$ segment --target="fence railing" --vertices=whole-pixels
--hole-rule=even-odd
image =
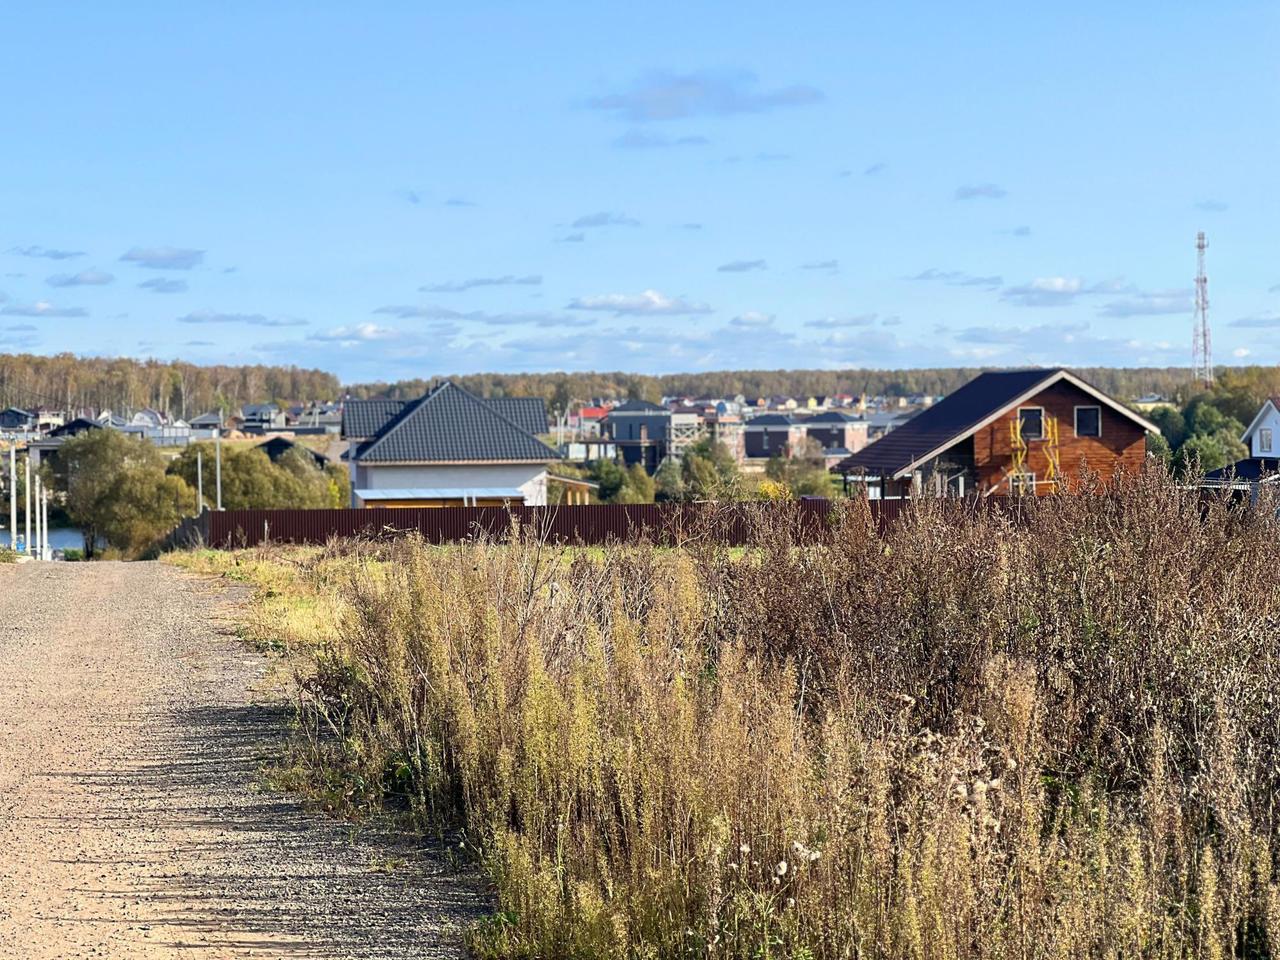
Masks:
[[[164,549],[201,545],[219,549],[251,547],[267,542],[322,544],[334,538],[392,538],[416,532],[427,542],[437,544],[460,542],[480,538],[503,540],[519,529],[553,542],[592,545],[641,539],[667,544],[705,538],[734,547],[758,542],[762,530],[775,529],[778,522],[793,524],[799,536],[811,540],[829,529],[833,503],[824,499],[789,503],[675,504],[616,504],[536,507],[485,507],[245,510],[210,511],[186,520],[165,539]],[[906,508],[906,501],[869,501],[872,518],[884,528]]]

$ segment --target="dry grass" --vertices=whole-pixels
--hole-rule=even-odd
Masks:
[[[244,555],[226,561],[267,586],[254,630],[285,639],[311,663],[299,696],[311,767],[344,775],[358,802],[402,801],[421,824],[459,823],[494,880],[499,913],[472,937],[480,954],[531,957],[1263,957],[1275,953],[1280,921],[1276,866],[1280,670],[1275,641],[1280,595],[1273,585],[1280,528],[1272,509],[1243,514],[1184,493],[1153,474],[1112,493],[1047,500],[1022,523],[923,511],[882,538],[852,506],[828,544],[801,546],[781,524],[756,549],[737,554],[708,545],[664,552],[643,545],[567,556],[538,543],[441,549],[407,541],[386,548]]]

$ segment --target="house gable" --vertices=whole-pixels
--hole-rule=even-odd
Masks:
[[[548,462],[559,458],[557,453],[487,404],[447,380],[421,400],[407,406],[371,441],[356,451],[354,459],[364,465],[463,462],[477,463]]]
[[[972,458],[980,490],[1001,494],[1017,492],[1010,489],[1010,472],[1013,462],[1013,426],[1022,410],[1039,409],[1044,420],[1055,419],[1058,426],[1056,475],[1060,479],[1080,478],[1086,470],[1107,481],[1118,470],[1134,474],[1140,470],[1146,455],[1146,429],[1133,417],[1122,414],[1110,405],[1101,403],[1095,393],[1065,379],[1059,379],[1001,412],[999,416],[972,434]],[[1023,471],[1039,485],[1043,485],[1050,475],[1049,441],[1043,438],[1024,438],[1026,446]],[[1098,436],[1088,435],[1096,422]],[[1091,411],[1084,418],[1077,415],[1082,411]]]
[[[1280,399],[1273,397],[1266,400],[1241,437],[1241,441],[1249,446],[1251,458],[1265,458],[1276,457],[1280,450]]]

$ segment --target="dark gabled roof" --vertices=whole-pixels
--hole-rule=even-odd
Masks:
[[[376,437],[392,420],[417,401],[375,399],[371,400],[350,400],[343,406],[341,436],[351,439],[364,439]],[[531,434],[538,435],[548,432],[549,424],[544,400],[539,397],[498,397],[494,398],[477,398],[504,417]]]
[[[545,462],[559,458],[557,453],[488,404],[453,383],[446,381],[426,396],[409,404],[371,441],[363,445],[353,456],[362,463],[512,461]]]
[[[281,411],[279,406],[274,403],[258,403],[254,404],[247,404],[242,407],[242,415],[246,417],[266,415],[273,416]]]
[[[829,410],[809,418],[803,422],[808,424],[823,423],[847,423],[856,422],[860,419],[853,415],[837,410]]]
[[[609,410],[610,417],[615,414],[642,413],[664,414],[669,413],[668,409],[657,404],[642,400],[630,400]]]
[[[1158,433],[1158,429],[1140,416],[1062,368],[991,372],[984,373],[839,464],[835,469],[841,472],[869,472],[891,476],[900,474],[966,437],[981,426],[1024,398],[1034,395],[1058,380],[1065,379],[1151,431]]]
[[[1280,460],[1272,458],[1248,458],[1215,470],[1206,472],[1204,476],[1204,482],[1216,485],[1232,481],[1251,482],[1280,473]]]
[[[766,414],[754,417],[745,422],[747,428],[762,426],[760,427],[774,426],[792,426],[797,422],[795,418],[788,414]]]
[[[256,445],[256,449],[263,450],[273,463],[277,461],[292,449],[301,449],[311,456],[318,468],[324,468],[328,463],[327,457],[313,450],[299,445],[285,437],[274,437],[264,442]]]
[[[549,424],[545,403],[542,397],[491,397],[482,400],[496,412],[531,434],[536,435],[548,433]]]
[[[214,425],[220,425],[223,419],[222,414],[218,411],[211,411],[192,418],[188,423],[191,425],[206,423]]]
[[[78,417],[54,429],[49,432],[48,437],[71,437],[92,429],[101,429],[102,425],[97,422],[84,417]]]
[[[370,399],[366,400],[349,400],[344,404],[342,414],[341,436],[350,439],[363,439],[375,437],[395,417],[402,412],[407,403],[401,400]]]

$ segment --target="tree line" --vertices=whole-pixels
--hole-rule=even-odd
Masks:
[[[665,396],[745,397],[750,400],[778,395],[804,397],[842,394],[879,396],[940,395],[949,394],[988,368],[961,367],[953,368],[886,370],[734,370],[652,376],[620,372],[475,374],[450,377],[453,382],[480,396],[541,396],[552,411],[563,411],[575,404],[597,399],[643,399],[656,402]],[[1196,391],[1187,369],[1174,367],[1117,368],[1087,367],[1072,369],[1100,389],[1123,400],[1133,400],[1151,393],[1183,401]],[[346,388],[352,397],[385,397],[408,400],[426,393],[437,380],[421,379],[355,384]],[[1264,368],[1230,368],[1234,371],[1268,370]]]
[[[342,395],[338,377],[325,371],[287,366],[245,365],[198,365],[181,361],[138,360],[127,358],[78,357],[66,352],[52,356],[24,354],[0,354],[0,408],[11,406],[29,409],[40,405],[62,410],[88,408],[120,412],[151,408],[184,419],[215,410],[234,411],[246,403],[336,400]]]
[[[1187,477],[1197,471],[1212,471],[1249,457],[1249,449],[1240,439],[1244,431],[1268,397],[1280,396],[1280,368],[1254,366],[1222,370],[1212,389],[1197,389],[1187,395],[1181,404],[1152,410],[1147,417],[1161,429],[1161,436],[1149,439],[1149,448],[1167,462],[1176,475]]]

